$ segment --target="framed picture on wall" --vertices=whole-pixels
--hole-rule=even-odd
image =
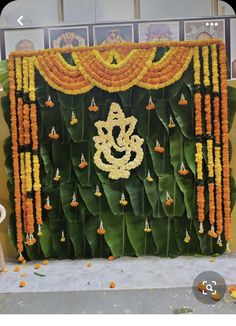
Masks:
[[[172,40],[178,41],[179,39],[179,22],[175,21],[176,22],[153,22],[139,23],[138,27],[139,31],[139,42],[147,42],[166,41],[174,41]]]
[[[9,54],[9,53],[13,51],[28,51],[44,49],[44,30],[42,29],[25,29],[21,30],[13,30],[5,31],[5,53],[7,59]]]
[[[57,28],[49,29],[49,47],[54,48],[59,48],[74,47],[85,46],[89,45],[89,38],[88,27],[86,26],[82,27],[78,27],[73,27]]]
[[[230,40],[231,58],[231,79],[236,79],[236,46],[235,42],[236,28],[236,18],[232,18],[234,19],[230,19]]]
[[[212,39],[216,38],[221,39],[225,41],[225,21],[222,19],[217,20],[213,20],[209,19],[210,20],[199,20],[185,21],[184,24],[184,39],[187,40],[197,40]]]
[[[133,24],[121,24],[117,25],[104,25],[94,26],[93,29],[93,33],[94,45],[107,44],[111,44],[129,42],[134,42],[133,28]]]

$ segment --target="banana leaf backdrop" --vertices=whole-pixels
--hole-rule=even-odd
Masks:
[[[216,245],[216,240],[198,233],[199,224],[196,215],[196,180],[193,91],[193,68],[191,64],[180,80],[168,87],[158,90],[148,90],[135,86],[124,92],[109,93],[96,87],[83,95],[66,95],[49,87],[40,75],[36,73],[36,94],[38,106],[38,118],[42,191],[42,201],[44,205],[48,194],[53,210],[49,212],[43,210],[43,235],[33,247],[25,246],[24,255],[33,260],[45,257],[69,258],[90,257],[107,257],[112,254],[117,257],[125,255],[135,256],[156,255],[163,257],[172,257],[195,254],[209,255],[225,252],[225,240],[222,248]],[[135,133],[144,139],[144,158],[141,165],[132,172],[129,179],[114,181],[108,178],[107,174],[97,169],[93,162],[94,146],[93,138],[97,133],[94,123],[99,120],[106,120],[112,102],[119,103],[126,117],[132,115],[138,119]],[[6,166],[11,203],[14,209],[13,188],[13,175],[11,151],[11,137],[5,139]],[[228,88],[229,102],[229,124],[231,128],[234,117],[236,102],[235,90]],[[7,62],[1,62],[0,75],[5,91],[8,92]],[[9,99],[6,95],[1,101],[5,119],[10,129],[10,118]],[[12,212],[9,228],[11,240],[16,246],[15,216]],[[157,155],[154,150],[156,138],[165,149],[164,155]],[[88,162],[88,168],[83,170],[78,169],[82,152]],[[92,96],[100,108],[98,112],[88,112]],[[190,172],[186,177],[180,176],[178,172],[182,161]],[[52,141],[48,136],[53,125],[61,138]],[[71,208],[70,203],[74,191],[81,204],[76,208]],[[144,110],[151,95],[157,109],[150,111]],[[165,203],[166,189],[174,200],[174,205],[167,207]],[[123,190],[129,204],[124,208],[118,203]],[[186,107],[179,107],[178,102],[182,92],[189,103]],[[231,205],[235,204],[235,184],[231,176]],[[102,219],[106,233],[103,237],[96,232]],[[52,108],[46,108],[45,103],[49,94],[56,105]],[[72,109],[78,120],[76,127],[70,125]],[[145,219],[149,220],[152,232],[148,233],[144,232]],[[168,125],[171,114],[176,127],[169,130]],[[94,196],[96,185],[99,185],[102,197]],[[191,238],[189,243],[184,242],[186,227]],[[60,182],[54,180],[56,169],[60,170]],[[66,242],[60,242],[61,230],[65,231]],[[148,169],[154,181],[150,183],[146,179]],[[206,217],[204,226],[207,231],[211,227]],[[159,58],[164,54],[158,52]]]

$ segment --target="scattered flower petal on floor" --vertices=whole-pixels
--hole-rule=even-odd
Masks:
[[[116,259],[116,257],[112,255],[108,257],[108,260],[111,261]]]
[[[16,272],[20,271],[20,266],[15,266],[14,270],[12,271]]]
[[[42,266],[38,263],[36,263],[34,267],[34,269],[38,269]]]
[[[116,288],[116,283],[113,281],[112,280],[109,284],[109,287],[112,288]]]
[[[228,287],[228,291],[231,293],[235,291],[236,291],[236,285],[232,285]]]
[[[231,294],[231,298],[235,300],[236,300],[236,291],[233,291]]]
[[[89,262],[85,265],[89,268],[92,267],[92,262]]]
[[[26,282],[24,281],[20,281],[19,287],[20,286],[21,287],[25,287],[26,286]]]

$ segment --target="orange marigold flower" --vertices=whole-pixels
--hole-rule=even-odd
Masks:
[[[106,232],[104,228],[99,228],[98,227],[97,232],[99,235],[104,235]]]
[[[154,151],[161,154],[165,152],[165,148],[160,146],[156,146],[154,149]]]
[[[52,100],[51,99],[50,94],[48,98],[49,99],[45,102],[45,106],[49,108],[53,108],[54,106],[54,104]]]
[[[113,281],[112,280],[109,284],[109,287],[112,288],[116,288],[116,283]]]
[[[184,106],[188,104],[188,102],[185,97],[183,93],[181,94],[181,98],[178,103],[180,106]]]
[[[85,161],[84,161],[79,164],[79,168],[82,169],[86,168],[88,165],[89,164]]]
[[[110,261],[115,260],[117,258],[115,256],[111,255],[108,257],[109,262]]]
[[[229,294],[230,293],[235,292],[236,290],[236,285],[232,285],[228,287]]]
[[[79,202],[77,201],[72,201],[70,204],[71,207],[78,207],[79,206]]]
[[[52,206],[51,205],[46,203],[44,206],[44,209],[47,210],[52,210]]]
[[[154,110],[155,109],[155,105],[152,100],[152,97],[149,97],[149,103],[146,107],[147,110]]]
[[[171,197],[170,199],[166,200],[165,205],[167,206],[171,206],[173,203],[174,201]]]
[[[182,176],[185,176],[190,172],[186,169],[181,169],[177,172]]]
[[[26,281],[20,281],[19,286],[21,287],[25,287],[26,285]]]

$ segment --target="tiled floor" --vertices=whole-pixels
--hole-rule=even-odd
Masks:
[[[174,259],[154,257],[146,257],[136,258],[126,257],[110,261],[103,259],[81,260],[49,260],[49,264],[37,270],[33,269],[35,262],[29,262],[25,265],[20,265],[21,269],[19,272],[13,272],[14,268],[17,264],[12,262],[7,263],[8,273],[0,273],[0,313],[35,313],[39,306],[42,313],[116,313],[172,313],[175,308],[187,305],[196,313],[236,313],[236,305],[229,295],[214,306],[204,305],[197,301],[192,295],[192,285],[196,276],[204,271],[216,271],[224,278],[227,285],[236,284],[236,253],[213,258],[209,257],[179,257]],[[116,282],[116,289],[110,289],[109,285],[110,280]],[[22,280],[26,281],[26,287],[20,288],[18,283]],[[92,267],[87,267],[88,262],[92,263]],[[26,273],[25,277],[21,277],[21,273]],[[36,276],[35,272],[41,274]]]

